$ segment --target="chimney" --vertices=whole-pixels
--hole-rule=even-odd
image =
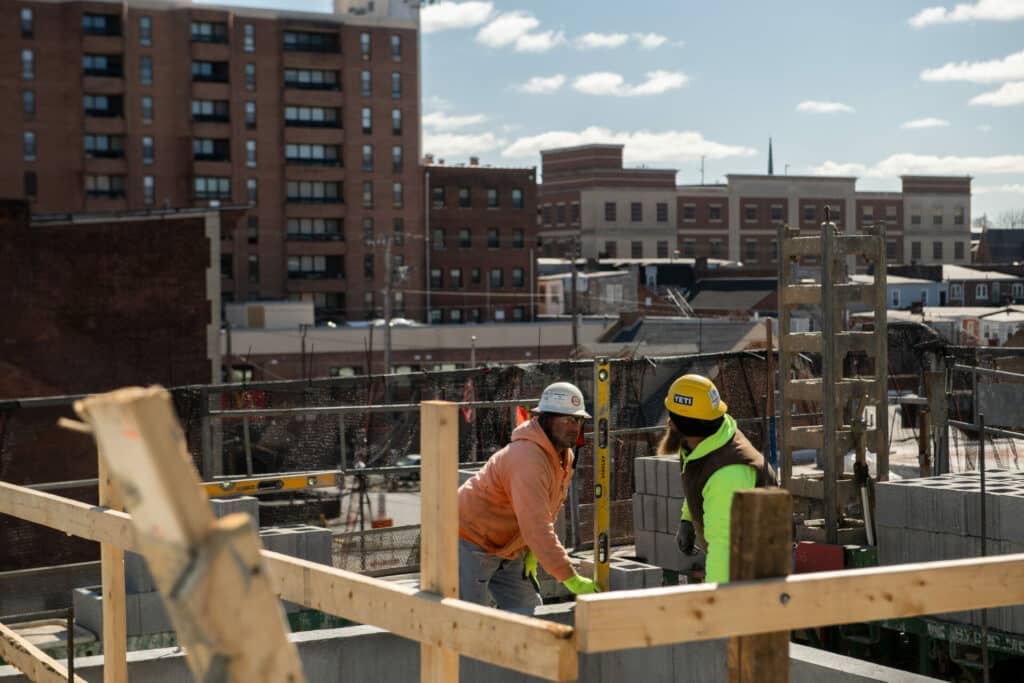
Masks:
[[[430,153],[428,153],[424,155],[424,165],[432,165],[434,162],[434,155]]]
[[[473,156],[472,155],[469,159],[469,165],[472,166],[478,166],[479,164],[479,157]]]

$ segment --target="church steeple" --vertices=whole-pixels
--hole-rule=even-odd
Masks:
[[[772,140],[770,136],[769,141],[768,169],[767,170],[768,175],[774,175],[773,165],[773,161]]]

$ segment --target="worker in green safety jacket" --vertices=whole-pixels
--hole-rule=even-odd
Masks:
[[[761,455],[738,428],[713,382],[700,375],[688,374],[675,379],[664,401],[668,414],[666,430],[659,444],[658,454],[680,454],[684,500],[676,540],[681,552],[690,556],[703,548],[707,552],[705,581],[723,583],[729,581],[730,530],[732,497],[736,491],[774,484],[775,476]]]

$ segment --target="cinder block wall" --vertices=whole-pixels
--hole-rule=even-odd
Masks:
[[[639,557],[650,564],[680,572],[689,570],[704,563],[703,555],[689,557],[682,554],[678,549],[675,538],[684,499],[682,485],[679,457],[675,455],[639,457],[634,460],[634,475],[636,491],[633,496],[633,509],[636,551]]]

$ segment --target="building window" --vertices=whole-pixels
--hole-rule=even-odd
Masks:
[[[683,244],[682,257],[693,258],[696,256],[696,239],[683,239]]]
[[[783,209],[782,205],[770,205],[770,221],[774,223],[778,223],[783,221]]]
[[[153,83],[153,76],[152,57],[145,55],[140,57],[140,84],[144,86],[151,86]]]
[[[245,116],[245,124],[247,128],[251,129],[256,127],[257,121],[257,116],[256,103],[253,101],[246,101],[244,110]]]
[[[393,109],[391,117],[392,121],[392,130],[393,134],[402,134],[402,114],[401,110],[397,109]]]
[[[471,268],[470,275],[470,280],[471,284],[476,285],[480,285],[482,276],[480,267]]]
[[[753,239],[745,239],[744,259],[748,262],[757,262],[758,254],[758,245],[757,240]]]
[[[491,289],[503,288],[503,269],[499,268],[494,268],[490,270],[489,278],[489,282]]]
[[[912,262],[917,262],[921,260],[921,256],[922,252],[921,242],[917,241],[911,242],[911,258]]]
[[[708,208],[709,222],[721,222],[722,218],[722,206],[719,204],[710,204]]]
[[[23,160],[28,161],[34,161],[36,157],[36,137],[34,132],[30,131],[25,131],[23,134]]]
[[[953,223],[956,225],[963,225],[965,221],[965,212],[964,207],[960,206],[955,206],[953,210]]]
[[[886,260],[896,260],[898,255],[898,246],[896,240],[886,240]]]
[[[488,248],[492,249],[496,249],[500,247],[500,234],[498,228],[489,228],[487,232],[487,244]]]
[[[330,107],[304,106],[294,106],[290,105],[285,107],[285,122],[286,126],[307,127],[336,128],[339,124],[339,109]]]
[[[120,36],[122,32],[121,29],[121,20],[119,15],[95,14],[86,13],[82,15],[82,29],[84,34],[106,36]]]
[[[570,205],[570,219],[572,224],[579,224],[580,220],[580,204],[575,202]]]
[[[155,180],[153,175],[145,175],[143,178],[143,196],[144,204],[151,205],[155,202]]]
[[[1011,287],[1012,296],[1014,300],[1024,298],[1024,283],[1013,283]]]
[[[499,206],[499,191],[495,188],[486,188],[487,206],[489,208],[495,208]]]
[[[253,63],[246,63],[244,67],[244,74],[245,86],[247,90],[252,91],[256,89],[256,65]]]
[[[24,193],[26,197],[33,198],[37,197],[37,177],[35,171],[25,171],[23,177]]]
[[[657,258],[668,258],[668,240],[658,240],[656,244],[656,254]]]
[[[36,108],[34,91],[30,90],[26,90],[22,92],[22,104],[23,114],[30,117],[35,114]]]
[[[154,148],[154,140],[152,136],[143,136],[141,140],[142,142],[142,163],[145,165],[152,165],[154,162],[155,153]]]
[[[874,211],[872,205],[863,205],[861,210],[862,216],[862,224],[870,224],[874,219]]]
[[[363,133],[372,133],[372,118],[371,109],[367,107],[361,108],[361,127]]]
[[[449,271],[449,286],[454,289],[462,288],[462,268],[451,268]]]
[[[33,10],[30,8],[21,8],[20,13],[21,37],[24,38],[32,38],[34,34]]]
[[[374,166],[373,147],[369,144],[364,144],[361,149],[362,153],[361,159],[361,170],[367,172],[372,172]]]
[[[88,76],[107,77],[115,77],[120,78],[123,74],[123,67],[121,55],[89,54],[85,54],[82,61],[83,67],[83,74]]]
[[[933,207],[933,225],[941,226],[943,222],[943,211],[942,207]]]
[[[139,38],[141,46],[147,47],[152,45],[152,20],[150,16],[144,15],[139,18]]]
[[[34,80],[35,67],[34,51],[30,49],[23,49],[21,53],[21,74],[23,80]]]
[[[191,70],[192,76],[192,80],[198,82],[221,82],[225,83],[229,81],[229,69],[228,62],[222,61],[193,60]]]
[[[683,205],[683,222],[696,222],[696,205],[693,203],[687,203]]]
[[[520,267],[513,267],[511,273],[512,287],[517,288],[522,288],[525,283],[524,269]]]
[[[617,243],[614,241],[605,241],[604,246],[604,253],[607,258],[617,258]]]
[[[630,244],[631,244],[631,258],[636,259],[643,258],[643,245],[642,241],[637,240],[633,240]]]
[[[896,220],[897,216],[897,207],[894,205],[886,205],[885,210],[886,216],[886,220],[891,222]]]
[[[934,241],[933,244],[933,259],[937,260],[941,260],[943,257],[943,243],[940,241]]]
[[[199,176],[194,179],[194,195],[195,199],[231,199],[230,177],[211,177]]]
[[[343,239],[340,220],[328,218],[289,218],[287,224],[288,240],[319,241],[339,241]]]
[[[318,256],[306,255],[302,256],[288,255],[287,262],[288,277],[296,279],[341,279],[345,277],[343,256]],[[368,293],[372,298],[372,290]]]
[[[191,24],[191,40],[195,42],[216,43],[224,43],[228,42],[228,30],[226,22],[193,21]]]
[[[393,220],[393,244],[396,246],[402,246],[404,243],[404,219],[400,217],[395,217]]]
[[[338,70],[300,69],[286,69],[284,73],[285,87],[289,88],[313,90],[340,90]]]
[[[605,221],[609,222],[613,222],[617,220],[617,213],[616,209],[617,205],[613,202],[604,202],[604,217]]]
[[[390,38],[391,56],[394,61],[401,61],[402,57],[402,49],[401,36],[392,34]]]
[[[962,285],[958,283],[950,284],[950,299],[953,300],[962,301],[963,295]]]
[[[471,192],[469,187],[458,187],[458,207],[467,208],[471,206]]]
[[[362,208],[373,208],[374,204],[373,191],[373,185],[372,181],[364,181],[362,184]]]
[[[363,240],[365,245],[372,245],[375,240],[375,223],[373,217],[363,217]]]
[[[518,209],[524,208],[524,200],[523,193],[522,189],[518,188],[512,188],[512,204],[513,208]]]
[[[812,222],[816,221],[816,205],[804,205],[803,210],[803,222]]]
[[[221,254],[220,264],[221,278],[229,280],[233,279],[233,269],[232,254]]]
[[[249,215],[247,218],[246,235],[248,244],[253,245],[258,244],[259,236],[258,217],[254,215]]]
[[[899,308],[900,304],[900,290],[894,288],[891,293],[891,308]]]
[[[976,286],[975,297],[977,301],[984,301],[988,300],[989,295],[988,286],[986,283],[977,283]]]
[[[911,225],[920,225],[922,221],[921,210],[921,206],[911,206]]]
[[[442,269],[438,268],[432,268],[430,271],[430,286],[433,288],[441,288],[443,285],[443,273]]]
[[[250,254],[247,258],[247,262],[248,266],[247,270],[248,280],[251,283],[259,283],[259,257],[255,254]]]
[[[247,193],[247,200],[249,204],[254,205],[257,203],[258,191],[258,183],[256,178],[248,178],[246,183]]]
[[[395,173],[401,173],[403,166],[403,149],[402,145],[394,145],[392,148],[392,171]]]
[[[962,261],[965,257],[964,242],[960,241],[954,242],[954,259],[958,261]]]
[[[372,73],[368,70],[361,71],[360,82],[361,85],[360,92],[362,96],[367,97],[372,96]]]
[[[549,204],[545,204],[542,208],[542,223],[544,226],[548,226],[552,224],[552,206]]]
[[[144,123],[151,123],[153,119],[153,97],[148,95],[146,96],[142,96],[141,101],[141,115]]]
[[[524,248],[525,244],[525,237],[523,229],[516,229],[513,231],[512,242],[512,247],[518,249]]]
[[[558,204],[556,207],[556,220],[558,225],[564,225],[566,221],[566,208],[564,204]]]
[[[393,208],[404,208],[404,187],[402,182],[393,182]]]
[[[123,101],[121,96],[115,95],[87,95],[83,95],[83,105],[84,111],[87,116],[103,117],[118,117],[122,116],[123,110]]]
[[[372,49],[372,38],[370,34],[366,32],[360,33],[360,49],[361,57],[365,60],[371,59]]]
[[[367,280],[373,280],[375,276],[375,254],[366,254],[364,257],[364,267],[363,265],[364,277]]]
[[[643,210],[642,203],[638,202],[630,202],[630,217],[632,222],[641,222],[643,219]]]
[[[119,135],[86,134],[83,139],[84,145],[84,150],[86,158],[122,158],[124,155],[123,143],[124,137]]]
[[[668,204],[663,202],[656,203],[656,220],[661,223],[668,222]]]
[[[284,31],[283,36],[283,49],[287,51],[296,51],[319,52],[336,53],[340,51],[337,33],[294,31]]]
[[[286,201],[308,203],[342,203],[343,187],[341,182],[307,181],[294,181],[288,180],[286,184]]]
[[[254,168],[256,167],[257,159],[257,154],[256,139],[249,139],[245,141],[246,157],[246,163],[247,167]]]
[[[124,197],[124,176],[118,175],[85,175],[85,187],[87,196],[93,198],[106,198],[111,199]]]
[[[392,99],[400,99],[402,90],[401,75],[399,72],[392,72],[391,79],[391,95]]]
[[[230,141],[225,138],[214,139],[208,138],[193,138],[193,159],[198,160],[227,161],[230,160]]]
[[[255,28],[253,24],[244,24],[244,52],[255,52]]]
[[[460,228],[458,234],[459,248],[471,248],[471,231],[467,228]]]
[[[445,205],[445,187],[441,186],[435,186],[431,188],[431,198],[432,208],[443,208]]]
[[[746,204],[744,207],[744,220],[749,223],[758,221],[757,210],[757,205],[753,204]]]
[[[778,261],[779,251],[778,241],[773,239],[770,243],[770,258],[773,263]]]
[[[722,249],[721,250],[722,244],[721,240],[717,239],[713,239],[709,241],[709,257],[714,258],[720,258]]]

